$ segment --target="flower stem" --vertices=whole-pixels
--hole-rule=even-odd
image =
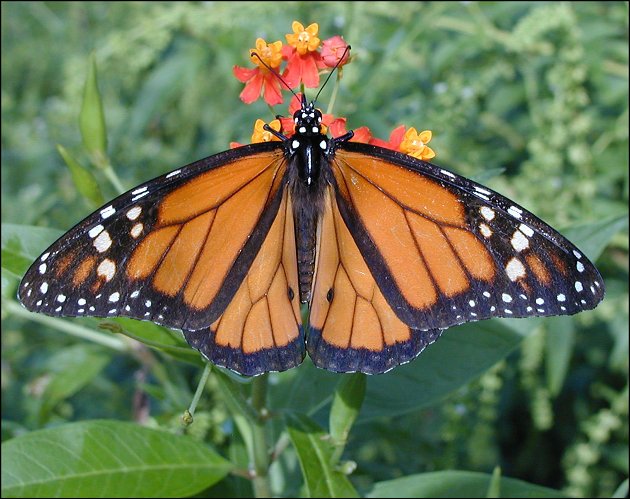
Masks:
[[[268,382],[268,374],[266,373],[255,378],[252,383],[251,402],[252,407],[256,413],[256,419],[253,423],[252,431],[253,435],[252,463],[255,474],[253,482],[255,497],[259,498],[264,497],[271,497],[271,492],[268,475],[268,470],[270,462],[269,449],[266,432],[266,416],[267,414],[266,401]]]
[[[189,407],[188,411],[192,418],[196,410],[197,405],[205,387],[209,376],[211,371],[212,365],[207,361],[206,364],[194,396]]]
[[[337,95],[339,87],[340,87],[340,81],[341,71],[338,71],[334,86],[332,92],[331,99],[330,97],[328,108],[326,112],[326,114],[333,114],[333,110]]]

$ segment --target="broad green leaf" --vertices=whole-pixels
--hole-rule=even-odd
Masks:
[[[57,150],[64,160],[70,171],[74,183],[77,189],[83,197],[87,199],[92,207],[100,206],[104,203],[104,199],[97,182],[92,172],[83,167],[70,153],[67,149],[60,145],[57,145]]]
[[[347,476],[334,469],[332,461],[333,447],[325,431],[304,414],[291,414],[287,416],[288,433],[298,455],[308,497],[359,497]]]
[[[23,275],[33,261],[53,242],[63,233],[56,229],[44,228],[40,227],[6,223],[3,223],[1,229],[2,268],[11,272],[19,276]],[[7,255],[8,260],[4,261]]]
[[[612,496],[614,498],[623,498],[628,497],[629,487],[629,479],[625,479],[619,486],[615,491]]]
[[[376,483],[367,496],[371,498],[418,497],[451,498],[463,497],[476,498],[484,498],[488,496],[492,479],[492,475],[474,472],[458,471],[442,471],[412,475],[396,479]],[[510,498],[567,497],[559,491],[528,483],[520,480],[502,477],[500,481],[500,497]]]
[[[89,154],[94,158],[102,159],[106,157],[107,141],[107,135],[105,121],[101,96],[98,87],[96,60],[94,53],[90,56],[88,72],[84,89],[83,99],[79,119],[79,125],[84,145]]]
[[[92,345],[81,343],[67,348],[58,352],[48,359],[47,363],[51,378],[42,395],[42,405],[40,409],[40,420],[45,421],[49,414],[59,402],[71,396],[90,383],[111,360],[111,353],[102,348]]]
[[[37,431],[12,439],[2,444],[2,497],[175,497],[190,496],[212,485],[223,478],[230,470],[232,465],[205,445],[194,439],[128,423],[112,421],[91,421],[69,424],[55,428]]]
[[[547,386],[551,394],[554,396],[558,394],[562,388],[568,370],[575,339],[575,324],[572,318],[568,316],[561,316],[559,317],[551,317],[545,320],[545,327],[546,331],[545,340],[545,354]]]
[[[366,386],[366,375],[362,373],[353,373],[342,376],[336,388],[330,413],[329,424],[330,433],[334,445],[339,445],[343,446],[347,440],[350,430],[358,415],[365,396]]]
[[[628,215],[622,215],[598,222],[575,226],[570,227],[563,231],[563,234],[585,253],[587,257],[593,261],[597,259],[608,244],[615,235],[628,227]]]
[[[398,415],[437,403],[462,386],[475,379],[515,349],[522,339],[522,335],[507,326],[507,323],[495,320],[468,324],[449,329],[443,333],[441,338],[427,348],[418,358],[383,375],[369,377],[366,397],[359,419],[361,421],[383,416]]]

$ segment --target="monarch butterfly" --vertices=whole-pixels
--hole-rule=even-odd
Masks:
[[[146,182],[113,200],[64,234],[31,265],[19,287],[19,299],[28,310],[55,316],[127,316],[181,330],[189,344],[214,363],[245,375],[287,370],[301,363],[306,351],[317,366],[337,372],[383,373],[414,358],[449,326],[494,317],[522,317],[572,314],[595,307],[604,297],[604,283],[596,268],[571,242],[522,207],[490,189],[433,164],[382,147],[349,141],[353,132],[332,139],[322,132],[322,113],[302,96],[300,108],[294,113],[295,133],[291,138],[273,131],[280,141],[247,145],[211,156]],[[308,326],[303,327],[299,304],[309,305]]]

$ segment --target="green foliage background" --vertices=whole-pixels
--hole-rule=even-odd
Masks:
[[[347,117],[350,129],[366,125],[382,139],[398,124],[433,130],[436,163],[480,180],[591,247],[607,285],[607,298],[596,310],[570,318],[509,322],[519,340],[506,343],[500,361],[491,366],[465,354],[468,335],[503,328],[504,320],[452,329],[434,347],[456,366],[477,361],[481,370],[464,386],[451,387],[412,375],[406,388],[422,401],[398,409],[387,402],[389,374],[369,380],[366,399],[342,457],[357,463],[349,489],[377,497],[417,490],[388,480],[447,470],[491,473],[499,465],[504,475],[580,496],[608,496],[628,490],[618,487],[628,475],[628,3],[464,2],[154,2],[3,2],[2,7],[2,215],[3,228],[2,321],[2,439],[9,444],[15,437],[68,422],[98,419],[135,420],[179,433],[177,418],[188,405],[200,372],[198,355],[160,328],[122,320],[116,326],[163,345],[160,351],[130,345],[125,336],[100,334],[96,342],[84,341],[99,324],[98,320],[34,322],[25,317],[14,299],[20,272],[58,233],[21,226],[68,229],[97,206],[79,193],[56,145],[62,145],[95,175],[106,199],[117,191],[82,145],[78,119],[90,55],[94,51],[108,132],[107,156],[126,188],[227,147],[230,141],[248,142],[254,120],[273,116],[261,101],[247,107],[237,98],[243,86],[232,75],[233,64],[244,65],[256,37],[282,41],[293,20],[319,23],[322,40],[339,33],[352,45],[355,61],[345,68],[335,113]],[[247,468],[245,432],[224,390],[229,385],[248,394],[248,382],[214,371],[189,433],[238,466]],[[325,427],[337,376],[313,369],[308,361],[295,371],[270,375],[270,409],[307,413]],[[278,419],[271,431],[282,454],[271,469],[272,490],[283,496],[309,492],[309,477],[301,478],[296,455]],[[232,473],[205,495],[251,496],[249,482]],[[302,451],[310,444],[299,436],[313,423],[288,419],[290,441]],[[455,476],[426,474],[443,487],[422,489],[426,494],[447,495]],[[429,351],[402,372],[411,373],[416,362],[427,373]],[[293,391],[288,403],[274,386]],[[326,89],[319,100],[325,105],[332,89]],[[83,337],[80,341],[60,330]]]

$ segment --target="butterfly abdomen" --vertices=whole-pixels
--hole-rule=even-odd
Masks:
[[[304,303],[309,302],[311,292],[316,260],[317,228],[322,212],[322,202],[325,185],[324,179],[320,177],[315,188],[305,186],[300,180],[293,181],[291,191],[293,203],[293,210],[296,238],[296,253],[298,270],[300,301]]]

